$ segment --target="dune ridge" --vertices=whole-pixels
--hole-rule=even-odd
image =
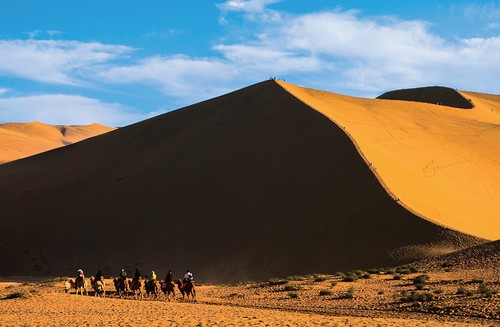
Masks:
[[[79,267],[91,272],[101,268],[106,275],[114,274],[124,267],[128,269],[155,270],[160,276],[169,269],[177,272],[192,269],[198,279],[219,282],[266,279],[271,277],[402,264],[424,257],[436,249],[449,252],[485,241],[451,230],[418,217],[399,205],[389,196],[363,160],[346,133],[327,118],[298,99],[274,81],[267,81],[83,141],[73,145],[0,166],[1,231],[0,261],[7,264],[0,266],[0,275],[70,275]]]
[[[0,164],[23,158],[66,145],[72,144],[81,140],[114,130],[113,128],[97,124],[85,125],[81,126],[75,125],[67,126],[69,125],[51,125],[38,122],[32,122],[28,123],[10,123],[0,124]]]
[[[498,200],[500,192],[500,156],[500,132],[499,97],[463,92],[475,105],[474,109],[460,110],[450,107],[407,101],[356,98],[300,87],[279,81],[280,85],[296,97],[333,121],[347,133],[389,194],[403,206],[422,217],[446,227],[492,240],[500,238],[500,204]]]

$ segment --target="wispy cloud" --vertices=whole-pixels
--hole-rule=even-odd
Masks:
[[[268,8],[266,7],[272,4],[280,2],[282,0],[231,0],[223,3],[217,4],[217,7],[221,10],[225,12],[236,11],[242,12],[253,13],[262,12]]]
[[[35,40],[0,40],[0,75],[9,75],[42,82],[61,84],[76,85],[84,83],[81,77],[85,77],[85,70],[95,65],[102,64],[129,53],[134,50],[129,47],[121,45],[110,45],[94,42],[87,43],[75,41]]]
[[[5,95],[3,94],[7,93],[8,90],[5,88],[0,88],[0,96]]]
[[[76,95],[54,94],[20,97],[4,97],[0,98],[0,121],[7,122],[20,122],[39,121],[51,124],[64,124],[73,125],[89,124],[97,122],[104,125],[113,126],[124,126],[150,117],[152,115],[146,114],[139,114],[131,108],[117,103],[106,103],[96,99]]]
[[[492,22],[498,22],[500,19],[500,8],[496,6],[495,1],[491,1],[486,3],[482,3],[468,4],[463,8],[463,12],[465,17],[470,20],[478,20]]]
[[[157,88],[168,95],[184,99],[195,100],[203,100],[207,97],[218,95],[230,91],[229,82],[238,77],[238,69],[227,62],[214,58],[197,58],[181,55],[167,57],[157,56],[144,59],[134,64],[126,66],[118,66],[95,73],[108,83],[126,84],[137,83],[147,84]]]

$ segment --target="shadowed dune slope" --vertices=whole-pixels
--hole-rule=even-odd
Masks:
[[[390,194],[404,206],[421,216],[450,228],[491,240],[500,239],[500,96],[461,92],[475,104],[474,109],[462,110],[450,107],[406,101],[355,98],[296,86],[279,81],[282,86],[299,99],[326,116],[346,131]]]
[[[431,87],[424,87],[391,91],[385,93],[376,98],[378,99],[397,100],[421,102],[439,105],[443,105],[453,107],[465,109],[469,109],[473,108],[473,104],[459,93],[455,90],[450,88],[437,86]]]
[[[429,254],[428,249],[451,251],[481,241],[464,234],[446,229],[416,216],[399,205],[389,196],[362,159],[346,134],[329,120],[292,96],[274,81],[267,81],[66,147],[0,166],[0,215],[2,222],[0,233],[0,275],[23,274],[57,275],[72,274],[80,267],[92,274],[100,268],[106,274],[117,274],[120,268],[132,269],[137,266],[144,272],[153,269],[161,275],[169,269],[178,273],[191,268],[198,279],[218,282],[265,279],[278,276],[385,266],[408,262]]]
[[[84,126],[56,126],[35,122],[29,123],[12,123],[0,124],[0,164],[19,159],[66,145],[113,130],[113,128],[95,124]]]

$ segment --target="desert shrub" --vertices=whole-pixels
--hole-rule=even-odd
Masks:
[[[382,270],[381,268],[380,268],[371,268],[366,271],[370,274],[378,274],[383,271]]]
[[[227,297],[231,299],[238,298],[244,298],[244,295],[240,293],[232,293],[227,296]]]
[[[494,290],[490,289],[484,284],[480,284],[477,290],[478,293],[486,297],[492,297],[496,292]]]
[[[327,276],[323,275],[319,276],[318,276],[314,278],[314,282],[320,282],[325,281],[329,278]]]
[[[401,301],[406,302],[423,302],[427,301],[432,300],[434,296],[432,293],[428,292],[424,292],[410,291],[412,292],[404,291],[406,292],[402,292],[402,294]]]
[[[331,287],[335,287],[338,283],[336,281],[332,281],[331,283]]]
[[[381,269],[385,274],[395,274],[396,272],[394,268],[385,268]]]
[[[444,291],[441,289],[436,289],[432,292],[434,292],[434,294],[442,294]]]
[[[354,287],[350,287],[340,298],[345,299],[350,299],[354,298],[355,292],[355,291]]]
[[[445,262],[442,264],[441,263],[441,267],[446,268],[451,267],[453,264],[447,261]]]
[[[425,288],[425,284],[419,283],[417,284],[415,284],[416,291],[417,290],[423,290]]]
[[[332,295],[332,291],[330,290],[329,290],[323,289],[325,290],[320,290],[320,291],[319,295],[322,296],[327,296]]]
[[[413,284],[417,285],[418,284],[423,284],[425,285],[430,279],[431,278],[427,275],[419,275],[413,279]]]
[[[386,293],[385,292],[384,290],[380,290],[378,293],[378,295],[382,295]]]
[[[370,274],[368,273],[366,273],[360,276],[362,279],[368,279],[372,278]]]
[[[275,286],[278,285],[283,285],[288,283],[289,281],[285,279],[276,278],[272,278],[268,280],[269,285]]]
[[[294,291],[290,291],[289,293],[288,291],[288,296],[293,299],[298,298],[299,296],[298,292]]]
[[[355,274],[349,274],[345,276],[344,276],[342,280],[344,282],[353,282],[359,279],[359,277]]]
[[[285,291],[297,291],[301,289],[300,286],[296,285],[285,285],[284,290]]]
[[[485,281],[484,280],[475,278],[471,280],[471,283],[474,284],[476,283],[481,284]]]
[[[292,276],[288,276],[284,278],[284,280],[291,281],[300,281],[307,280],[307,276],[294,275]]]
[[[340,272],[336,272],[334,276],[339,277],[344,277],[345,275],[345,273],[338,271]]]
[[[16,292],[12,292],[6,295],[3,299],[7,300],[8,299],[25,298],[27,298],[27,294],[24,292],[18,291],[14,291]]]
[[[456,292],[457,295],[464,295],[469,296],[473,295],[473,292],[465,288],[465,287],[462,286],[458,288]]]
[[[402,278],[403,277],[399,274],[395,274],[393,277],[393,280],[401,280]]]

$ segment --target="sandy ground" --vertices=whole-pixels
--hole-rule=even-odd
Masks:
[[[394,280],[395,272],[369,274],[371,278],[361,278],[352,282],[344,282],[342,276],[323,275],[307,276],[296,276],[281,286],[268,283],[243,283],[239,285],[197,285],[197,301],[183,300],[178,293],[174,301],[168,300],[162,294],[158,300],[151,299],[137,300],[130,296],[118,298],[110,286],[112,280],[107,280],[107,297],[82,296],[64,292],[62,281],[26,282],[20,284],[0,283],[0,326],[62,326],[67,325],[90,326],[315,326],[500,326],[500,296],[496,294],[489,298],[475,292],[480,282],[492,289],[500,287],[500,272],[495,269],[459,269],[449,268],[444,271],[427,272],[423,271],[401,275],[402,279]],[[422,292],[432,293],[434,297],[430,301],[413,302],[401,301],[401,292],[414,290],[413,279],[422,274],[426,274],[431,278]],[[462,286],[472,291],[470,295],[456,295],[457,288]],[[343,296],[351,288],[355,289],[353,298],[347,299]],[[22,293],[24,298],[5,299],[16,292]],[[297,298],[290,297],[290,292],[297,293]]]

